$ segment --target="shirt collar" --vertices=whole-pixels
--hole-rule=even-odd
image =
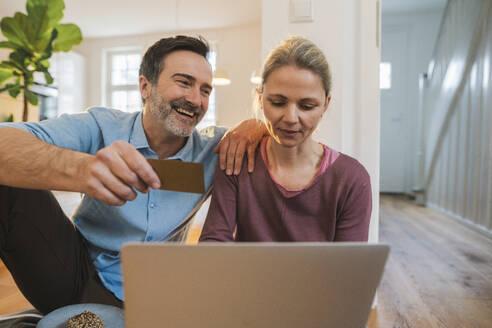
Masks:
[[[151,150],[146,136],[144,130],[142,120],[142,111],[137,116],[130,137],[130,144],[134,146],[137,149],[147,148],[147,149]],[[198,130],[194,129],[193,133],[187,139],[185,145],[174,155],[166,159],[180,160],[183,161],[192,161],[193,154],[194,137]]]
[[[142,118],[142,112],[139,112],[139,113],[136,118],[133,127],[130,137],[130,144],[134,146],[137,149],[148,148],[150,149],[143,127]]]
[[[191,162],[193,158],[193,153],[194,137],[198,130],[194,129],[192,134],[188,137],[186,142],[184,146],[174,155],[169,157],[168,159],[179,160],[184,161]]]

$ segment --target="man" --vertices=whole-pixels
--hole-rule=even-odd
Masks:
[[[165,241],[201,199],[201,195],[159,190],[160,180],[145,158],[155,158],[199,162],[204,164],[206,188],[210,187],[217,159],[213,152],[226,130],[215,126],[202,135],[194,128],[206,112],[212,87],[212,71],[206,59],[208,46],[203,40],[184,36],[161,39],[148,49],[141,63],[139,82],[144,107],[142,112],[129,113],[103,108],[92,108],[86,113],[67,115],[39,123],[23,123],[3,124],[0,132],[0,255],[24,295],[41,312],[46,313],[65,305],[76,303],[100,303],[122,306],[123,294],[119,252],[123,243],[130,241]],[[255,122],[246,122],[230,133],[221,144],[220,166],[237,174],[248,142],[248,154],[253,153],[257,143],[266,130]],[[63,190],[80,192],[85,195],[73,216],[74,226],[65,216],[51,193],[46,190]],[[250,170],[254,156],[249,156]]]

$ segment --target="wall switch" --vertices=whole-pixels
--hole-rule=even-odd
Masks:
[[[314,22],[313,15],[313,0],[290,0],[290,23],[305,22]]]

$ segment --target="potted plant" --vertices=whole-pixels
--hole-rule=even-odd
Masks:
[[[8,60],[0,61],[0,92],[8,92],[11,97],[16,98],[22,91],[24,103],[23,121],[27,121],[28,111],[28,104],[37,105],[38,101],[37,96],[28,88],[34,84],[34,72],[41,72],[44,76],[47,84],[53,83],[53,78],[49,72],[49,60],[54,52],[69,51],[82,41],[82,35],[79,27],[74,24],[60,24],[65,6],[64,0],[27,0],[26,7],[27,15],[17,11],[13,17],[3,17],[0,23],[1,32],[7,40],[0,42],[0,48],[11,49]]]

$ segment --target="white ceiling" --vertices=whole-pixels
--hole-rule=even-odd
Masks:
[[[120,0],[65,0],[65,8],[63,21],[77,24],[81,29],[85,38],[141,34],[166,31],[217,28],[238,25],[251,24],[261,21],[261,0],[134,0],[130,1]],[[25,0],[0,0],[0,17],[11,16],[17,11],[25,12]]]
[[[66,8],[64,12],[65,15],[62,22],[70,22],[75,23],[81,28],[85,38],[144,34],[156,32],[208,29],[256,23],[261,21],[261,6],[262,0],[133,0],[129,1],[121,0],[65,0]],[[440,9],[444,8],[447,0],[381,0],[383,13],[393,13],[411,11],[422,11]],[[17,11],[25,12],[25,0],[0,0],[0,17],[11,16]]]
[[[383,13],[393,13],[410,12],[421,11],[440,10],[444,9],[446,4],[447,0],[381,0],[382,10]]]

